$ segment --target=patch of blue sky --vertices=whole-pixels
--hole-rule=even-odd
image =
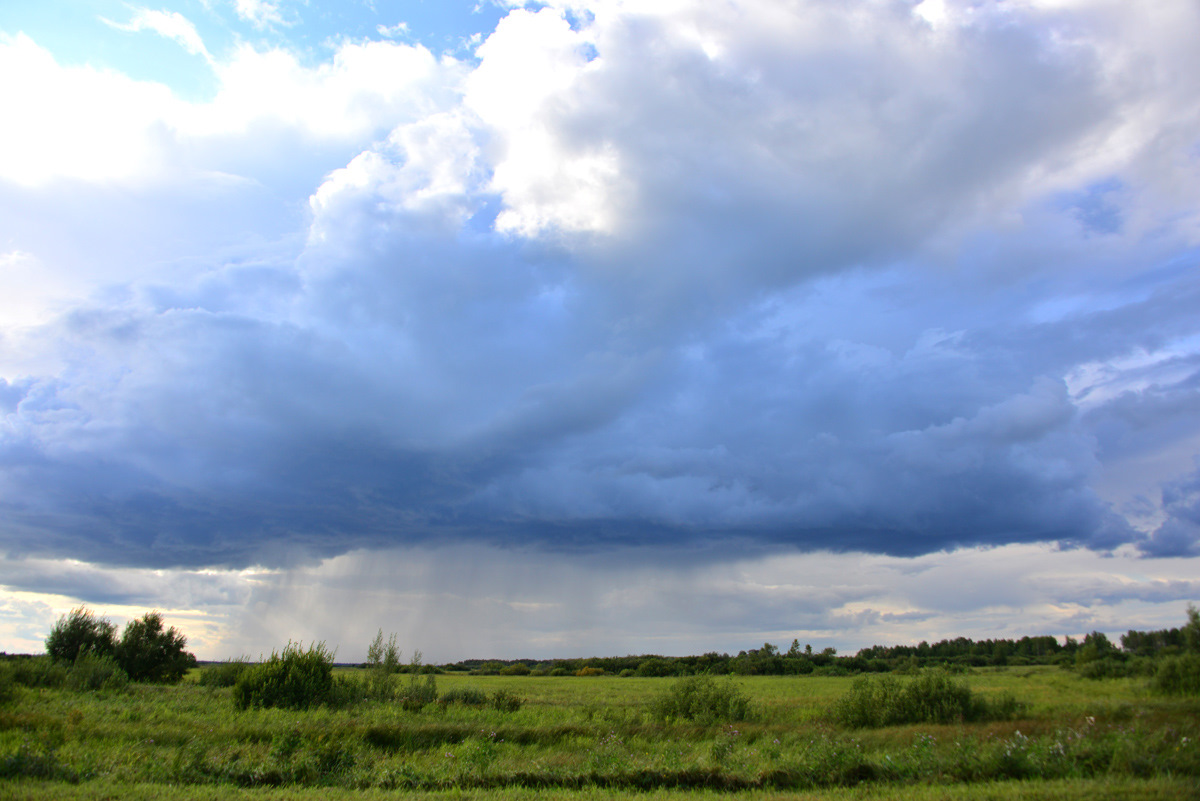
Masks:
[[[1113,177],[1089,185],[1080,192],[1070,193],[1063,201],[1063,207],[1071,209],[1086,231],[1091,234],[1111,234],[1119,232],[1123,224],[1123,217],[1118,201],[1113,197],[1125,189],[1125,184],[1117,178]]]

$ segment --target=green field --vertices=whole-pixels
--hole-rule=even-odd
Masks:
[[[830,710],[855,680],[841,677],[744,677],[731,679],[752,701],[748,719],[734,722],[664,719],[653,713],[655,700],[675,686],[670,678],[436,676],[440,694],[470,687],[490,694],[503,688],[525,700],[517,712],[451,704],[407,712],[396,703],[364,701],[341,708],[235,710],[230,690],[199,686],[196,672],[175,686],[133,684],[116,691],[72,692],[64,689],[22,688],[0,712],[0,798],[213,798],[240,796],[269,798],[396,797],[398,790],[408,798],[534,798],[553,790],[555,797],[608,798],[637,793],[649,798],[736,793],[754,798],[1089,798],[1200,798],[1200,700],[1150,696],[1140,679],[1087,680],[1055,667],[979,670],[960,678],[984,698],[1009,693],[1025,705],[1013,719],[983,723],[928,724],[852,730],[834,724]],[[341,670],[356,681],[361,671]]]

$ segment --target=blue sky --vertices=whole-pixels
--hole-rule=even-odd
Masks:
[[[202,658],[258,653],[293,639],[325,639],[353,660],[381,627],[433,659],[728,650],[793,640],[842,649],[953,636],[1061,635],[1177,625],[1200,591],[1200,55],[1200,9],[1184,0],[1142,8],[1110,0],[776,2],[348,3],[216,0],[149,5],[95,1],[0,10],[0,363],[0,650],[35,650],[58,615],[83,602],[119,620],[155,607],[188,633]]]

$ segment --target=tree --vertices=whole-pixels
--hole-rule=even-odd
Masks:
[[[1200,611],[1193,605],[1189,603],[1187,609],[1187,614],[1188,620],[1183,629],[1183,636],[1186,649],[1193,652],[1200,652]]]
[[[48,654],[54,661],[73,664],[80,655],[88,653],[98,656],[112,656],[116,647],[115,633],[117,628],[106,618],[97,616],[84,606],[80,606],[58,620],[46,640],[46,649]]]
[[[133,620],[127,624],[120,642],[116,648],[117,661],[133,681],[177,683],[196,662],[194,655],[185,651],[187,641],[185,636],[172,627],[164,631],[162,615],[156,612],[145,613],[141,620]]]
[[[398,672],[400,668],[400,653],[396,641],[396,634],[391,634],[388,640],[384,642],[382,629],[379,630],[375,639],[368,648],[367,666],[378,669],[387,674]]]

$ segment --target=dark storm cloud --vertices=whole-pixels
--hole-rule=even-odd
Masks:
[[[133,282],[2,344],[34,368],[0,388],[6,423],[0,443],[0,546],[10,553],[142,566],[283,564],[382,545],[465,540],[593,552],[618,544],[820,549],[915,555],[963,546],[1050,541],[1105,550],[1145,538],[1096,491],[1097,478],[1122,460],[1121,442],[1152,448],[1168,405],[1189,425],[1197,286],[1187,224],[1195,199],[1163,188],[1162,140],[1137,140],[1113,156],[1131,117],[1165,132],[1195,129],[1168,105],[1178,88],[1152,70],[1117,74],[1103,66],[1135,47],[1090,17],[986,7],[971,24],[933,29],[902,3],[843,7],[749,5],[693,8],[674,16],[609,12],[574,30],[555,10],[513,12],[487,44],[458,108],[403,125],[326,179],[313,196],[308,244],[294,261],[278,254]],[[1171,475],[1163,525],[1142,545],[1150,554],[1188,554],[1196,548],[1194,482]],[[550,66],[523,83],[524,57],[544,46]],[[1165,46],[1156,57],[1176,66],[1190,59]],[[1137,351],[1147,364],[1113,366]]]

